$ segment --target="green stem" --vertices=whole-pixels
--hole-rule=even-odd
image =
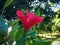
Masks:
[[[2,16],[5,9],[3,9],[1,15]]]

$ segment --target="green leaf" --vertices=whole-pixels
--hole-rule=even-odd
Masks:
[[[35,35],[35,31],[33,30],[29,30],[27,33],[27,35],[30,35],[30,37],[34,37]]]
[[[40,16],[41,12],[40,13],[40,9],[39,9],[34,13],[38,16]]]
[[[23,44],[24,38],[25,40],[25,35],[23,27],[20,26],[18,32],[16,34],[16,45],[18,45]]]
[[[26,33],[29,34],[30,34],[34,32],[34,30],[30,30]]]
[[[18,22],[12,27],[12,31],[10,33],[10,38],[13,42],[15,39],[15,37],[18,30],[19,24],[18,26]]]
[[[17,19],[13,21],[11,23],[12,27],[13,26],[20,20]]]
[[[6,1],[3,7],[4,7],[4,9],[10,5],[14,0],[6,0]]]
[[[20,28],[21,29],[17,32],[16,37],[16,45],[20,45],[24,44],[25,41],[23,41],[27,38],[25,38],[26,36],[24,32],[23,27],[22,29]]]
[[[19,29],[16,34],[16,40],[17,40],[23,35],[24,31],[22,27],[19,27]]]
[[[16,45],[20,45],[24,43],[22,42],[26,42],[24,40],[26,39],[24,34],[21,36],[20,37],[16,42]]]
[[[51,45],[51,42],[42,42],[34,41],[32,43],[30,42],[26,44],[30,45]]]
[[[40,42],[36,41],[31,45],[51,45],[51,42]]]
[[[8,23],[9,26],[13,26],[20,20],[16,19],[15,20],[8,22]]]

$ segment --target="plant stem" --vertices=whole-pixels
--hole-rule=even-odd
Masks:
[[[1,15],[2,16],[4,12],[5,9],[3,9]]]

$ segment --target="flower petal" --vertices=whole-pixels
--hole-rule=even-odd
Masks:
[[[18,10],[16,12],[17,16],[22,23],[26,32],[34,25],[43,21],[42,17],[38,16],[34,16],[34,13],[30,12],[27,11],[26,17],[25,15],[24,15],[22,11]]]
[[[25,27],[25,31],[27,31],[34,25],[39,23],[43,21],[42,17],[38,16],[36,16],[36,17],[32,19],[26,24],[25,23],[24,29]]]
[[[26,24],[27,20],[25,17],[24,13],[22,11],[18,10],[16,11],[17,19],[18,17],[20,21],[21,21],[23,25]]]
[[[34,13],[30,12],[27,11],[26,16],[28,20],[32,20],[30,19],[34,18]]]
[[[18,10],[17,9],[16,13],[18,17],[25,17],[24,13],[22,11]]]

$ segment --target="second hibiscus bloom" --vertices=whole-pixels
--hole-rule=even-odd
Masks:
[[[31,12],[29,12],[27,11],[25,16],[24,13],[20,10],[18,10],[16,11],[17,17],[22,23],[26,32],[34,25],[42,22],[43,21],[42,17],[38,16],[35,16],[35,14]]]

